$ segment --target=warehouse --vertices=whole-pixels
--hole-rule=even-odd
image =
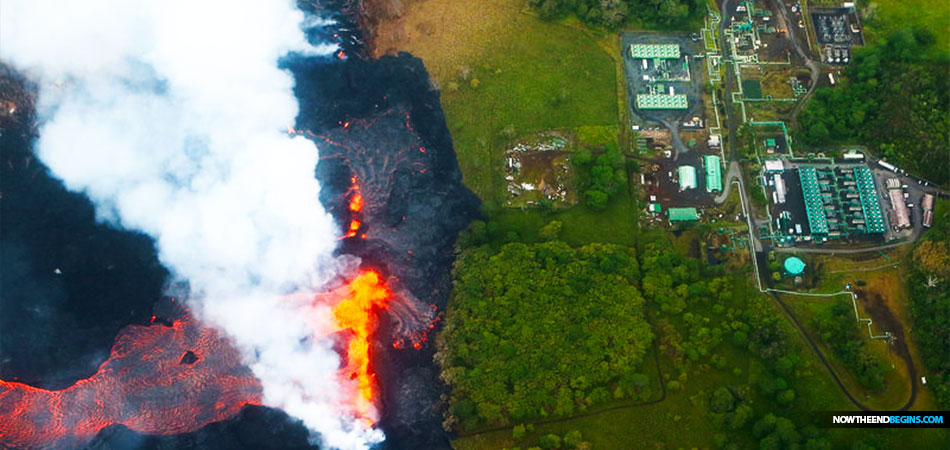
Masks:
[[[687,208],[669,208],[668,212],[671,223],[680,222],[695,221],[699,221],[699,216],[696,208],[689,207]]]
[[[923,211],[923,226],[928,228],[932,226],[933,216],[933,212],[934,196],[930,194],[925,194],[922,199],[921,203],[921,207]]]
[[[697,186],[696,167],[686,165],[678,167],[678,175],[680,190],[681,191],[689,189],[695,189]]]
[[[897,229],[902,229],[910,227],[910,220],[909,211],[904,200],[903,194],[900,189],[890,189],[888,193],[892,206],[893,210],[892,224]]]
[[[706,192],[715,192],[722,191],[721,169],[720,162],[720,157],[713,155],[707,155],[703,157],[706,173]]]

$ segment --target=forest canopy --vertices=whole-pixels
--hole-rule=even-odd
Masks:
[[[611,29],[616,29],[633,20],[663,25],[680,25],[704,11],[705,3],[698,0],[530,0],[531,5],[535,8],[543,19],[553,19],[573,14],[589,25]]]
[[[566,416],[638,388],[643,382],[644,375],[635,373],[653,339],[653,334],[643,315],[644,300],[635,285],[640,280],[635,251],[621,246],[593,244],[575,250],[561,241],[532,244],[508,243],[495,255],[485,247],[466,250],[455,263],[455,290],[447,315],[445,329],[440,335],[438,359],[443,369],[442,379],[452,387],[450,422],[458,420],[466,430],[488,424],[500,425],[549,415]]]
[[[911,293],[911,310],[914,323],[913,328],[914,336],[921,347],[927,371],[928,385],[935,393],[939,403],[944,410],[950,408],[950,329],[950,259],[947,252],[950,247],[950,215],[945,202],[940,201],[936,212],[934,225],[916,245],[913,256],[914,260],[908,282]]]
[[[939,184],[946,184],[950,179],[950,154],[947,150],[947,138],[950,133],[950,92],[947,88],[946,75],[950,69],[947,59],[937,61],[926,58],[935,41],[934,33],[924,28],[894,30],[884,42],[857,50],[854,56],[854,64],[845,70],[847,77],[836,87],[823,87],[816,90],[814,97],[800,114],[801,136],[811,146],[822,146],[831,143],[845,143],[856,142],[867,146],[889,161]]]

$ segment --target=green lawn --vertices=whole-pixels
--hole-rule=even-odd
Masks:
[[[505,195],[503,166],[505,145],[511,139],[501,132],[508,129],[507,136],[522,135],[536,131],[595,125],[617,126],[618,121],[617,86],[613,59],[590,37],[581,31],[560,24],[543,22],[530,15],[517,14],[509,19],[518,32],[505,34],[489,42],[478,60],[469,63],[470,75],[443,82],[443,106],[454,141],[465,184],[484,200],[502,201]]]

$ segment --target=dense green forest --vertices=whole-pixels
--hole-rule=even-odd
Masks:
[[[855,320],[852,300],[848,299],[840,299],[829,308],[822,311],[815,317],[813,326],[819,333],[818,337],[842,360],[846,366],[853,370],[860,384],[865,387],[874,390],[882,390],[885,386],[885,369],[881,359],[874,355],[868,345],[868,335],[865,329],[861,327],[855,327]]]
[[[698,0],[530,0],[531,5],[536,9],[541,17],[545,19],[551,19],[573,14],[589,25],[611,29],[616,29],[631,21],[639,21],[662,25],[681,25],[691,18],[705,12],[705,2]]]
[[[585,205],[594,210],[602,210],[606,208],[609,200],[622,190],[626,185],[625,159],[616,144],[612,143],[596,156],[589,149],[583,148],[576,151],[572,159],[578,178],[578,185],[584,196]]]
[[[950,242],[950,219],[946,203],[942,201],[939,205],[933,226],[917,245],[914,251],[914,265],[908,280],[911,296],[911,310],[914,323],[913,330],[915,338],[922,350],[927,371],[928,385],[936,395],[939,403],[945,409],[950,409],[950,338],[950,258],[947,253]]]
[[[643,315],[643,299],[635,284],[639,282],[638,264],[633,249],[610,245],[592,244],[575,250],[558,240],[534,245],[508,243],[495,255],[486,247],[465,250],[455,264],[455,292],[447,314],[445,330],[440,334],[438,359],[443,368],[443,380],[452,387],[450,421],[458,420],[466,430],[485,424],[504,424],[550,415],[567,416],[599,403],[637,393],[645,383],[635,371],[654,337]]]
[[[821,147],[828,144],[857,142],[867,146],[889,161],[939,184],[946,184],[950,179],[950,153],[947,140],[950,135],[950,91],[947,80],[950,64],[947,59],[935,60],[925,58],[935,41],[934,33],[924,28],[904,29],[892,31],[885,41],[857,50],[854,55],[854,64],[845,70],[846,76],[837,87],[820,87],[800,115],[801,136],[809,145]]]

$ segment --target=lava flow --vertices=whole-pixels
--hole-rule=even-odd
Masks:
[[[350,190],[352,194],[348,207],[352,217],[346,234],[341,238],[351,238],[356,236],[360,229],[362,223],[358,216],[363,211],[363,199],[359,183],[357,178],[355,175],[351,177],[351,186]],[[365,238],[365,235],[361,236]]]
[[[356,391],[352,400],[355,411],[368,425],[374,424],[378,418],[375,407],[376,389],[375,375],[370,367],[370,337],[376,330],[375,310],[386,307],[386,300],[390,298],[390,291],[381,283],[377,273],[370,271],[361,274],[348,285],[349,294],[333,308],[334,319],[338,327],[343,330],[348,330],[353,333],[347,345],[346,357],[347,361],[345,368],[346,377],[357,382]]]
[[[0,380],[0,446],[26,449],[74,447],[82,446],[108,425],[119,424],[142,433],[163,435],[192,432],[210,423],[227,419],[237,414],[245,404],[262,404],[262,387],[229,341],[214,329],[204,327],[188,314],[170,326],[154,323],[149,326],[130,325],[119,333],[109,357],[92,377],[82,380],[63,390],[53,391],[33,387],[20,383]],[[370,362],[371,339],[377,328],[376,312],[385,308],[391,294],[376,272],[366,271],[341,288],[321,294],[299,294],[313,302],[331,305],[334,322],[342,338],[347,339],[345,364],[339,371],[345,389],[352,388],[353,395],[345,400],[345,409],[370,427],[379,419],[376,408],[377,384]]]
[[[248,368],[243,365],[236,349],[221,335],[213,329],[200,326],[195,320],[187,316],[169,326],[128,326],[118,335],[109,357],[92,377],[77,382],[67,389],[55,391],[36,388],[20,383],[0,380],[0,447],[7,446],[24,449],[74,447],[83,445],[103,428],[115,424],[122,424],[135,431],[152,434],[174,434],[194,431],[209,423],[226,419],[238,413],[245,404],[261,404],[261,386]]]

